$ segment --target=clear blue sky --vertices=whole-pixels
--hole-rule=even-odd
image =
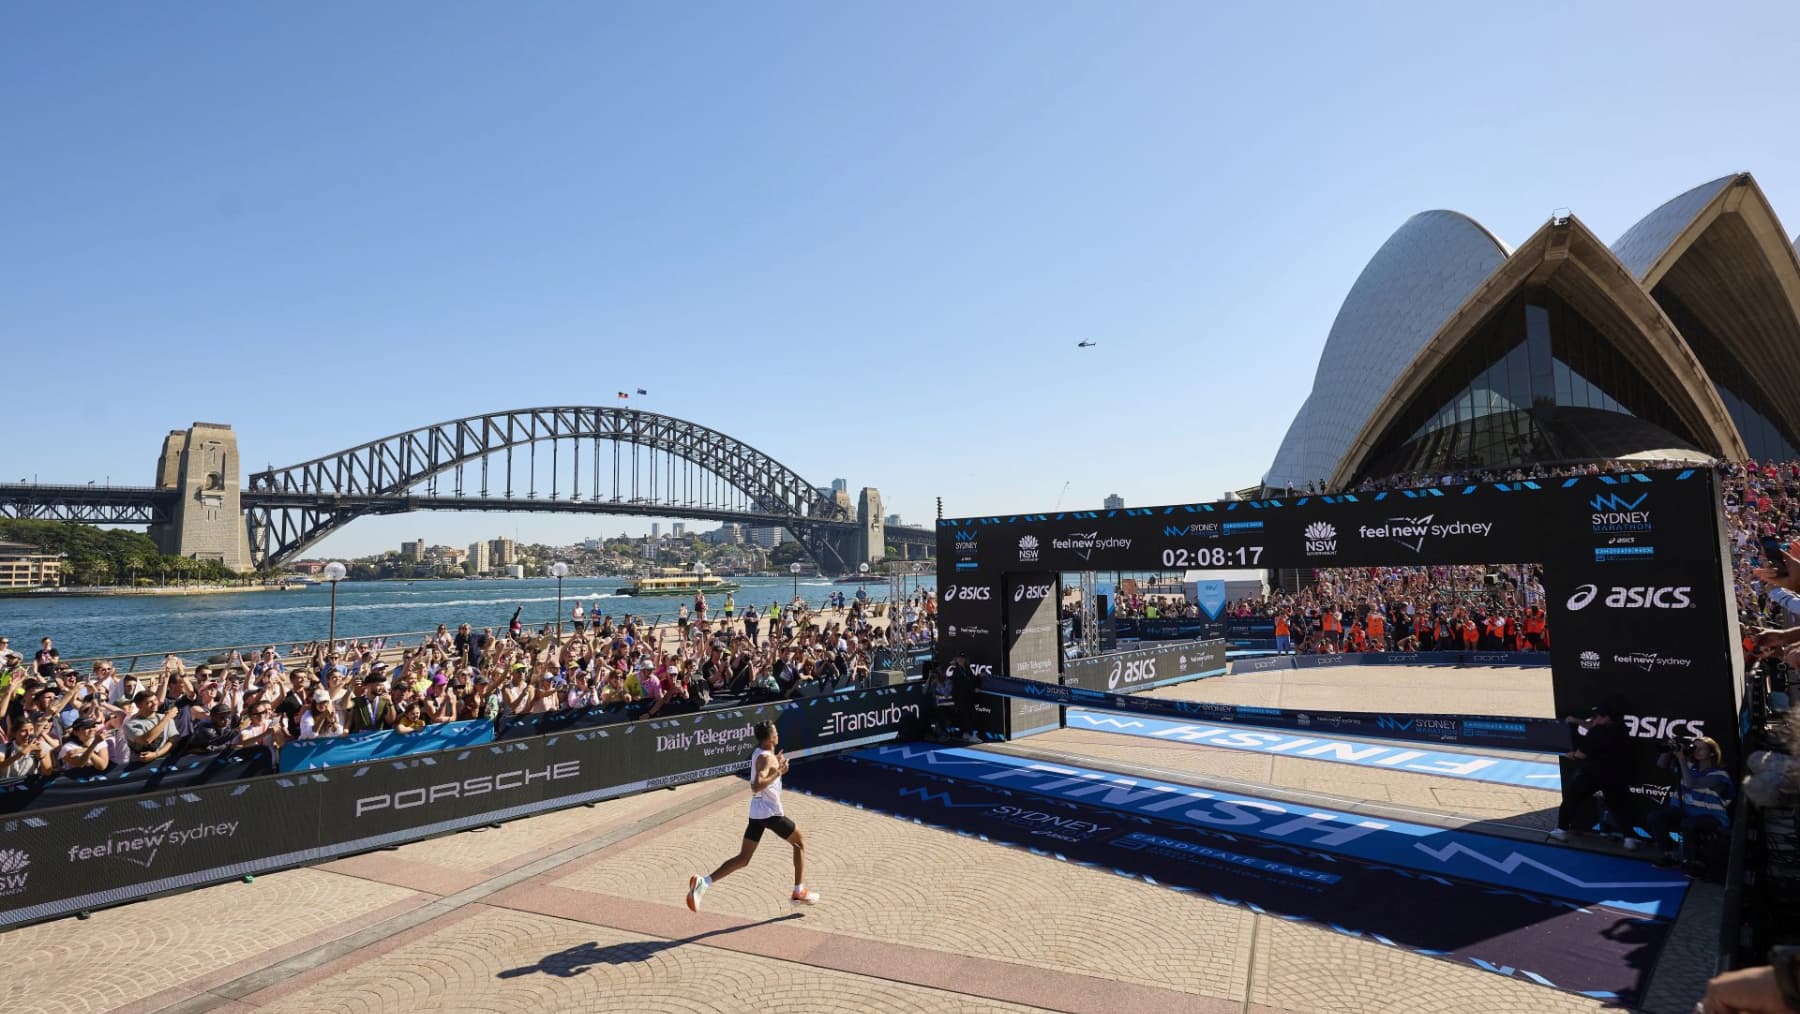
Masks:
[[[1466,212],[1512,243],[1567,206],[1609,241],[1675,192],[1734,170],[1754,171],[1792,233],[1800,221],[1793,57],[1800,12],[1792,3],[1747,4],[1713,16],[1690,4],[1596,3],[1226,5],[1186,3],[391,3],[14,3],[0,6],[0,346],[10,398],[0,476],[149,483],[162,433],[200,419],[233,423],[248,465],[288,464],[437,420],[534,404],[611,404],[618,389],[647,387],[642,405],[740,436],[814,480],[876,485],[909,522],[928,518],[936,495],[954,515],[1093,505],[1115,490],[1135,504],[1207,499],[1258,480],[1307,388],[1337,306],[1369,256],[1412,213],[1437,206]],[[648,526],[624,519],[417,515],[357,521],[318,552],[360,555],[416,536],[455,544],[503,533],[554,542]]]

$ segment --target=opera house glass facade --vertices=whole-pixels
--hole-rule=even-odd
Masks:
[[[1619,458],[1800,458],[1800,399],[1778,395],[1800,390],[1800,258],[1752,177],[1739,173],[1696,187],[1653,211],[1608,247],[1573,216],[1554,218],[1515,250],[1463,215],[1439,210],[1414,216],[1381,247],[1349,292],[1327,339],[1311,392],[1297,414],[1264,481],[1269,486],[1344,488],[1366,479],[1405,474],[1437,474]]]

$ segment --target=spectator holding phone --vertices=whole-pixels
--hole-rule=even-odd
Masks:
[[[105,772],[111,763],[109,745],[105,737],[101,735],[100,723],[93,718],[80,718],[72,725],[69,733],[57,755],[58,764],[64,770],[72,774],[96,774]]]
[[[132,750],[136,759],[142,762],[154,761],[169,755],[174,749],[177,737],[174,721],[176,709],[173,705],[164,707],[162,700],[153,690],[138,690],[132,699],[134,713],[126,721],[126,728]]]

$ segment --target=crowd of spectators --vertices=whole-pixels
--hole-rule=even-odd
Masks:
[[[118,672],[111,661],[96,661],[85,674],[64,662],[50,637],[43,637],[29,660],[0,635],[0,781],[46,775],[114,772],[177,755],[216,754],[254,746],[276,751],[291,741],[388,730],[407,735],[437,724],[595,708],[629,710],[633,718],[661,717],[720,703],[753,703],[866,685],[881,649],[930,645],[934,636],[935,600],[927,591],[898,602],[875,604],[859,599],[817,610],[800,600],[759,609],[714,609],[699,595],[675,622],[655,626],[632,614],[527,631],[516,614],[507,629],[440,626],[417,644],[403,646],[374,641],[308,645],[284,656],[272,646],[193,667],[171,654],[156,673]]]
[[[1283,590],[1230,603],[1228,616],[1272,620],[1278,650],[1307,654],[1373,651],[1544,651],[1550,646],[1540,566],[1527,565],[1325,568],[1315,572],[1314,583],[1293,593]]]

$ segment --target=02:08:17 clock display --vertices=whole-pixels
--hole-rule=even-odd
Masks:
[[[1264,548],[1259,546],[1243,546],[1232,549],[1223,547],[1181,548],[1163,549],[1162,554],[1162,564],[1168,568],[1186,567],[1231,566],[1246,567],[1257,566]]]

